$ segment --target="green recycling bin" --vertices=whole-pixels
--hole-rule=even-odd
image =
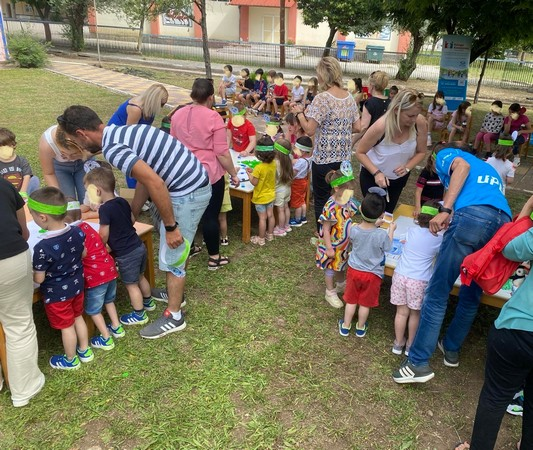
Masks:
[[[384,46],[372,46],[370,45],[366,47],[366,56],[367,62],[372,62],[381,63],[383,59],[383,55],[385,48]]]

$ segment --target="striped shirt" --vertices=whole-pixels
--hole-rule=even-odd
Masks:
[[[147,164],[160,176],[167,186],[171,197],[179,197],[187,195],[199,188],[209,184],[208,174],[198,159],[179,141],[169,134],[149,125],[118,126],[111,125],[104,128],[102,144],[103,154],[106,160],[130,178],[133,166],[141,160]]]

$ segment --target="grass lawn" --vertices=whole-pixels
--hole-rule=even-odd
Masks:
[[[311,223],[260,249],[240,242],[241,203],[234,200],[234,213],[229,213],[230,245],[226,251],[233,261],[227,268],[209,273],[205,251],[192,260],[188,272],[186,330],[155,341],[142,340],[133,326],[111,352],[96,351],[95,360],[73,373],[52,370],[48,365],[48,357],[62,351],[60,334],[49,327],[41,303],[34,306],[39,342],[39,363],[47,378],[43,391],[26,408],[12,408],[8,391],[0,392],[0,448],[73,448],[294,449],[450,449],[457,440],[469,438],[483,376],[486,334],[499,311],[483,305],[461,355],[461,367],[454,369],[444,368],[440,353],[431,362],[437,377],[423,386],[398,386],[391,380],[391,372],[402,360],[391,354],[394,310],[389,301],[390,279],[383,283],[380,307],[371,312],[367,338],[340,338],[336,325],[341,313],[325,304],[322,273],[314,267],[314,250],[308,243],[313,227]],[[125,97],[96,87],[39,70],[0,69],[0,83],[3,87],[0,126],[10,127],[17,135],[18,151],[29,159],[36,174],[41,175],[36,148],[40,135],[69,104],[89,104],[106,120]],[[501,449],[513,449],[520,435],[521,419],[505,417],[497,446]],[[119,290],[117,301],[119,314],[130,310],[124,288]],[[405,189],[401,201],[412,204],[415,173],[409,187]],[[515,212],[528,196],[509,192]],[[164,303],[149,315],[152,319],[163,311]],[[158,273],[157,284],[163,286],[163,277]]]

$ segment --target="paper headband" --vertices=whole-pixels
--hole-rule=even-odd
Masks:
[[[80,202],[78,201],[72,201],[67,203],[67,211],[78,210],[80,210]]]
[[[306,146],[301,144],[297,142],[296,141],[295,146],[296,148],[304,152],[312,152],[314,148]]]
[[[67,209],[67,204],[61,205],[50,205],[36,201],[30,197],[27,204],[29,208],[39,213],[57,215],[61,215],[66,213]]]
[[[280,152],[286,155],[290,155],[290,151],[291,150],[287,149],[277,142],[275,142],[274,145],[274,149],[275,149]]]
[[[274,145],[269,146],[257,145],[255,148],[256,151],[264,152],[269,151],[273,151],[274,149]]]
[[[352,180],[354,180],[352,167],[349,161],[343,161],[341,164],[340,171],[344,175],[331,181],[330,184],[333,187],[337,187]]]
[[[429,206],[422,206],[421,209],[421,214],[425,214],[433,216],[436,216],[439,212],[437,208]]]
[[[232,115],[244,115],[246,112],[246,108],[243,108],[243,109],[239,111],[239,110],[237,107],[233,106],[228,110],[230,111]]]
[[[499,140],[498,138],[498,145],[505,146],[512,146],[513,144],[513,140],[511,139],[504,139],[500,138]]]

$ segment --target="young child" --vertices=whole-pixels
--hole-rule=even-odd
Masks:
[[[235,103],[233,107],[229,109],[232,116],[227,125],[227,137],[229,147],[238,152],[243,156],[247,156],[252,155],[256,144],[256,131],[254,125],[246,117],[247,110],[242,103]]]
[[[277,73],[275,70],[270,70],[267,74],[267,82],[266,93],[262,96],[256,102],[253,106],[253,111],[255,115],[256,115],[263,111],[267,105],[268,100],[272,98],[275,84],[274,83],[274,79]]]
[[[16,135],[7,128],[0,128],[0,176],[10,182],[24,199],[27,200],[28,195],[39,188],[40,183],[39,178],[33,175],[30,165],[26,158],[20,156],[15,153],[16,147]]]
[[[276,185],[275,192],[276,194],[274,204],[276,208],[278,217],[278,224],[273,231],[274,236],[282,237],[292,230],[289,225],[290,215],[289,203],[291,195],[291,186],[294,176],[291,155],[291,143],[286,139],[282,138],[275,141],[274,145],[276,160]]]
[[[222,104],[225,105],[227,102],[227,97],[235,94],[236,90],[236,78],[233,74],[233,69],[231,65],[225,65],[223,68],[224,74],[222,78],[220,85],[219,83],[218,93],[222,100]]]
[[[91,317],[100,334],[91,338],[90,343],[91,347],[106,350],[112,350],[115,346],[113,337],[119,338],[125,336],[125,331],[119,321],[114,301],[116,296],[116,280],[118,276],[114,260],[109,254],[97,231],[89,224],[81,220],[82,215],[79,202],[72,198],[68,198],[67,209],[65,221],[72,226],[76,226],[82,230],[85,235],[85,241],[86,255],[82,258],[85,289],[85,313]],[[107,326],[101,311],[104,305],[111,323]]]
[[[102,168],[97,168],[86,174],[84,181],[92,203],[100,203],[99,212],[99,219],[100,225],[99,234],[104,244],[109,245],[117,264],[122,282],[124,283],[129,295],[133,311],[120,317],[120,322],[124,325],[138,325],[146,323],[149,319],[145,311],[151,311],[155,309],[155,304],[151,297],[151,288],[144,275],[147,258],[146,248],[138,236],[133,225],[135,221],[129,204],[125,199],[115,196],[115,179],[112,171]]]
[[[483,141],[485,148],[485,157],[488,158],[491,156],[491,143],[498,140],[499,134],[503,128],[504,118],[502,111],[503,105],[501,101],[495,100],[491,105],[491,110],[486,114],[482,123],[480,131],[476,135],[473,148],[477,153],[481,141]]]
[[[230,178],[226,173],[225,178],[225,186],[224,195],[221,207],[218,218],[219,223],[220,237],[220,246],[229,246],[228,230],[227,217],[227,212],[232,211],[232,205],[230,193],[229,189],[230,187]]]
[[[45,187],[32,193],[28,200],[28,207],[36,224],[44,230],[34,248],[33,259],[34,281],[40,285],[40,290],[46,313],[52,328],[61,330],[64,354],[52,356],[49,361],[51,368],[67,370],[78,369],[81,362],[89,362],[95,357],[88,343],[88,330],[83,318],[84,286],[82,259],[86,253],[84,246],[85,235],[80,229],[64,223],[67,207],[66,199],[59,189],[52,187]]]
[[[512,184],[514,180],[515,171],[516,169],[510,159],[513,156],[512,145],[506,144],[506,140],[499,140],[494,155],[488,158],[486,162],[496,170],[500,176],[503,183],[503,192],[505,195],[506,186]]]
[[[247,101],[246,105],[252,109],[252,112],[256,113],[257,111],[252,107],[261,100],[265,101],[265,97],[267,92],[267,81],[262,78],[264,73],[263,69],[259,68],[255,72],[255,77],[253,90],[251,96],[247,97]]]
[[[462,138],[461,142],[465,145],[468,132],[469,119],[471,115],[471,102],[465,101],[459,105],[457,110],[453,112],[453,113],[447,128],[449,132],[449,137],[448,142],[453,142],[456,132],[462,133]]]
[[[520,164],[520,158],[519,149],[522,144],[529,140],[529,135],[533,130],[533,129],[526,113],[526,108],[517,103],[512,103],[508,109],[508,116],[504,118],[503,132],[508,135],[512,135],[516,132],[516,137],[513,137],[513,154],[514,156],[513,163],[517,168]]]
[[[295,146],[301,153],[301,157],[293,160],[293,164],[294,178],[291,187],[291,196],[289,205],[291,209],[294,209],[294,217],[290,219],[289,226],[299,227],[307,223],[306,214],[307,211],[306,198],[308,190],[308,175],[310,171],[311,163],[310,159],[312,154],[313,149],[312,140],[307,136],[302,136],[296,141]]]
[[[274,85],[272,96],[269,98],[267,98],[267,106],[270,105],[270,112],[274,114],[275,121],[280,119],[278,111],[278,107],[283,105],[286,100],[288,100],[288,87],[285,85],[283,73],[278,72],[274,80],[275,87]]]
[[[238,80],[237,83],[241,89],[241,93],[236,97],[240,102],[244,104],[247,102],[247,98],[251,95],[254,88],[254,81],[250,79],[250,73],[248,68],[243,68],[240,72],[241,80]]]
[[[284,106],[287,110],[292,107],[298,105],[302,104],[304,100],[305,92],[304,88],[301,86],[302,80],[302,76],[296,75],[293,80],[292,84],[293,86],[291,92],[291,97],[292,95],[291,101],[288,100],[284,102]]]
[[[84,220],[92,219],[96,219],[100,216],[98,214],[99,204],[92,204],[89,200],[88,194],[86,190],[83,202],[81,206],[82,218]],[[86,174],[92,170],[100,167],[108,169],[113,170],[111,165],[106,161],[102,161],[94,159],[90,159],[84,163],[84,170]]]
[[[315,77],[311,77],[309,80],[306,93],[305,100],[305,106],[307,106],[311,104],[318,92],[318,79]]]
[[[350,163],[346,161],[341,166],[341,170],[331,171],[326,175],[326,182],[332,186],[332,196],[328,199],[318,220],[320,225],[319,230],[320,239],[318,240],[315,258],[317,267],[324,269],[326,286],[325,299],[333,308],[340,308],[344,305],[337,294],[344,291],[345,286],[344,273],[348,259],[349,238],[348,234],[353,218],[357,211],[357,205],[352,198],[355,188],[355,183]]]
[[[442,201],[444,196],[444,187],[436,172],[435,165],[435,154],[433,151],[429,156],[426,162],[426,166],[422,170],[416,183],[415,196],[413,215],[415,219],[418,217],[423,203],[434,200],[438,201]]]
[[[276,195],[276,167],[274,147],[274,143],[269,136],[263,136],[258,142],[255,150],[256,156],[260,162],[253,170],[247,167],[246,172],[248,173],[251,184],[255,186],[253,193],[252,199],[259,217],[259,228],[258,235],[251,237],[251,243],[261,246],[265,246],[265,239],[271,242],[274,238],[273,234],[274,224],[273,206]]]
[[[429,230],[429,221],[438,214],[439,202],[435,201],[425,202],[418,217],[418,225],[409,228],[400,258],[393,275],[391,289],[390,300],[391,304],[396,305],[396,313],[394,321],[395,339],[391,352],[400,356],[405,349],[405,355],[408,356],[409,350],[417,330],[424,293],[429,280],[433,272],[434,261],[442,242],[442,232],[434,236]],[[405,336],[406,328],[408,331],[407,340]]]
[[[389,90],[389,99],[391,100],[398,94],[399,90],[397,86],[396,85],[392,85]]]
[[[445,102],[445,96],[443,92],[439,90],[435,93],[433,101],[429,105],[427,114],[428,128],[427,146],[432,146],[432,138],[431,133],[435,130],[442,130],[445,125],[445,117],[448,112],[448,109]]]
[[[287,132],[288,130],[287,136],[293,146],[294,146],[298,138],[305,136],[303,129],[299,121],[294,113],[290,113],[285,116],[285,121],[287,124]],[[299,158],[300,152],[295,151],[295,153]]]
[[[352,321],[358,305],[358,316],[355,328],[356,337],[364,337],[368,329],[367,319],[371,308],[379,306],[379,295],[382,279],[384,275],[385,254],[392,248],[393,235],[397,225],[393,222],[389,223],[388,231],[378,227],[383,223],[381,219],[385,211],[386,203],[385,197],[386,193],[383,189],[376,187],[371,187],[362,202],[360,208],[362,220],[361,224],[351,226],[349,233],[352,249],[349,256],[346,288],[344,295],[345,307],[344,318],[339,320],[338,325],[340,334],[345,337],[349,336]]]

